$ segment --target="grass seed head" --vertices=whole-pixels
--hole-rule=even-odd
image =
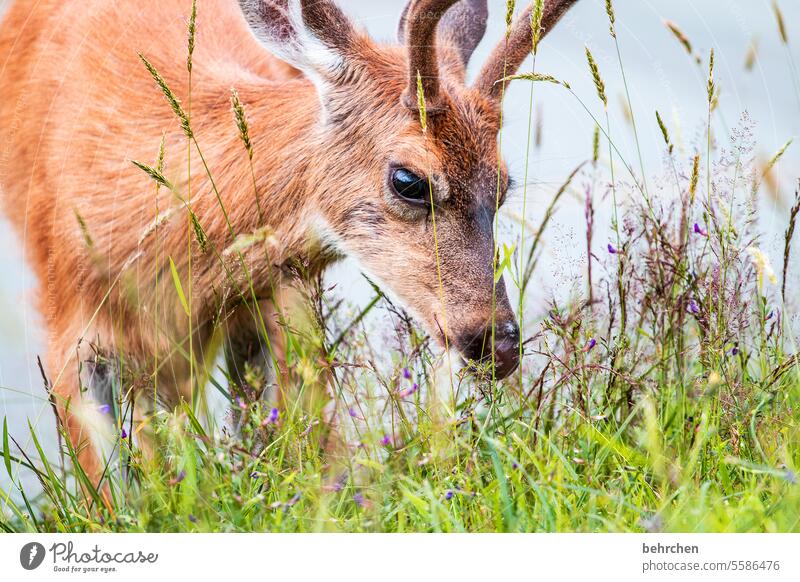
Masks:
[[[781,39],[784,44],[788,45],[788,35],[786,27],[784,18],[781,10],[777,2],[777,0],[773,0],[772,5],[773,9],[776,19],[778,27],[778,31]]]
[[[615,15],[613,7],[612,0],[605,0],[606,12],[609,19],[609,30],[612,37],[616,38],[615,21]]]
[[[668,130],[665,124],[658,111],[655,112],[655,113],[658,124],[665,142],[668,147],[668,149],[670,156],[673,152],[674,148],[670,140]]]
[[[586,46],[585,51],[588,63],[598,96],[606,108],[609,107],[605,90],[605,85],[600,75],[598,66],[588,46]]]
[[[505,77],[497,81],[496,83],[506,83],[515,80],[525,80],[533,82],[547,82],[560,85],[568,89],[571,89],[570,85],[566,82],[562,81],[551,75],[536,73],[520,73],[522,74],[513,75]]]
[[[195,47],[196,29],[197,4],[196,0],[193,0],[192,5],[192,9],[188,25],[188,46],[187,69],[190,74],[192,73],[193,63],[193,55]]]
[[[156,168],[159,173],[163,175],[164,167],[165,169],[165,154],[166,138],[166,134],[162,133],[162,137],[160,142],[158,154],[157,159]]]
[[[507,0],[506,7],[506,13],[505,17],[506,27],[506,39],[508,39],[511,33],[516,2],[513,0]]]
[[[424,134],[427,132],[427,119],[426,104],[422,79],[420,72],[418,70],[417,75],[417,96],[420,119],[421,126]]]
[[[714,52],[713,47],[710,52],[709,63],[707,86],[707,93],[709,105],[713,103],[716,90],[714,78]]]
[[[90,233],[87,225],[85,221],[77,209],[73,209],[74,214],[77,221],[85,243],[87,249],[92,250],[94,247],[94,243]]]
[[[201,250],[204,254],[207,250],[208,244],[208,238],[201,225],[195,213],[190,210],[190,218],[195,234],[198,243]]]
[[[690,181],[690,198],[693,203],[695,196],[699,179],[699,175],[700,155],[696,154],[693,159],[693,163],[691,176]]]
[[[701,63],[700,57],[694,53],[693,47],[688,37],[674,22],[665,19],[663,22],[673,35],[685,49],[690,56],[699,64]]]
[[[756,39],[754,39],[750,42],[745,58],[745,62],[744,64],[745,70],[750,71],[752,70],[758,57],[758,43]]]
[[[536,0],[534,3],[531,21],[532,31],[532,37],[533,41],[532,48],[533,53],[536,54],[542,37],[542,24],[544,0]]]
[[[146,164],[133,160],[130,162],[145,173],[159,186],[163,186],[173,191],[173,187],[163,174],[163,170],[157,167],[155,168]],[[163,158],[159,158],[159,164],[163,169]]]
[[[186,113],[180,103],[171,90],[164,79],[154,66],[139,52],[139,58],[140,58],[157,85],[164,95],[173,111],[178,118],[182,129],[188,139],[193,139],[193,133],[189,119]]]
[[[231,88],[231,102],[237,128],[238,128],[240,138],[242,141],[247,151],[249,157],[252,161],[254,152],[251,140],[249,134],[249,129],[244,108],[240,100],[238,93],[235,88]]]

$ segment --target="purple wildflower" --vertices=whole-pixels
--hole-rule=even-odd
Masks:
[[[739,350],[738,346],[735,346],[727,352],[727,355],[733,357],[739,354]]]
[[[405,378],[407,380],[411,379],[412,376],[410,370],[406,367],[404,367],[402,372],[403,378]]]
[[[588,352],[590,351],[596,346],[597,342],[595,338],[590,338],[583,350],[584,352]]]
[[[102,414],[109,414],[111,410],[111,406],[108,404],[104,404],[98,407],[98,411]]]
[[[515,470],[519,468],[519,466],[517,462],[513,462],[512,464],[512,468]]]
[[[175,478],[170,480],[169,483],[172,486],[176,485],[180,483],[184,480],[186,476],[186,472],[185,470],[181,470]]]
[[[767,316],[766,315],[766,320],[770,320],[774,315],[774,310],[771,310]]]
[[[279,417],[279,412],[277,408],[272,408],[272,409],[268,418],[267,421],[270,424],[276,423],[278,421]]]
[[[696,315],[700,313],[700,308],[697,302],[693,299],[691,300],[690,300],[687,307],[687,311],[692,314]]]
[[[198,520],[197,517],[192,514],[189,514],[188,517],[189,521],[193,523],[197,523]]]
[[[708,236],[708,232],[701,227],[698,223],[694,223],[693,229],[695,234],[706,237]]]
[[[350,407],[349,410],[349,416],[357,420],[364,420],[364,418],[360,415],[358,413],[355,408],[356,407]]]
[[[406,398],[411,396],[418,391],[418,387],[419,388],[417,383],[413,383],[413,385],[409,388],[401,392],[397,395],[401,398]]]
[[[243,402],[241,398],[237,396],[236,399],[236,403],[239,408],[243,410],[247,408],[246,404]]]
[[[121,438],[123,439],[125,439],[129,436],[128,435],[127,431],[123,428],[121,430]]]
[[[612,254],[617,254],[620,252],[610,243],[608,243],[607,248],[609,253]]]
[[[362,507],[366,506],[365,505],[365,500],[363,494],[359,492],[358,492],[353,495],[353,499],[358,506]]]
[[[454,497],[454,491],[452,490],[447,490],[445,494],[445,499],[449,501],[450,500]]]
[[[380,444],[383,446],[387,446],[391,444],[391,437],[387,434],[381,439]]]

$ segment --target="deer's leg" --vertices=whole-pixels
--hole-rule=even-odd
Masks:
[[[89,372],[85,364],[90,361],[88,351],[85,346],[74,346],[70,341],[67,347],[51,342],[50,354],[48,358],[48,371],[52,395],[59,416],[59,420],[76,454],[78,462],[95,489],[105,490],[102,483],[107,460],[113,447],[113,406],[102,401],[107,394],[108,386],[101,370],[96,376],[97,369]]]
[[[230,391],[233,397],[241,400],[246,404],[261,400],[272,404],[280,408],[286,397],[285,391],[288,380],[284,337],[278,321],[278,310],[271,301],[261,301],[258,310],[248,307],[242,307],[226,321],[226,336],[224,348],[227,371],[231,381]],[[239,429],[243,420],[239,407],[234,406],[234,426]]]
[[[225,352],[229,375],[240,397],[258,398],[283,412],[289,402],[301,400],[304,412],[310,417],[309,438],[315,438],[325,453],[328,477],[332,484],[346,477],[348,470],[349,450],[340,429],[336,412],[332,372],[316,365],[324,359],[324,354],[310,352],[302,355],[318,369],[315,378],[300,372],[289,361],[286,344],[287,323],[291,322],[292,333],[311,336],[315,331],[307,328],[309,319],[302,299],[291,289],[283,288],[275,301],[265,301],[259,304],[263,322],[252,314],[252,310],[243,310],[228,319]],[[233,405],[235,427],[240,428],[243,420],[240,408]],[[306,341],[309,350],[316,350],[317,341]],[[257,386],[253,386],[253,377],[262,378]],[[260,376],[252,372],[259,370],[265,372]],[[301,357],[295,354],[291,360]]]

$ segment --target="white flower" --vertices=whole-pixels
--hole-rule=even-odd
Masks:
[[[777,284],[777,277],[772,267],[768,256],[756,246],[749,246],[746,250],[750,256],[753,265],[757,273],[759,291],[763,288],[763,283],[765,276],[773,285]]]

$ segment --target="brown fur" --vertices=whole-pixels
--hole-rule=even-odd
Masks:
[[[0,183],[4,208],[16,227],[41,284],[40,304],[48,329],[48,367],[64,420],[90,474],[99,476],[98,456],[87,441],[92,429],[77,411],[86,363],[97,348],[139,370],[151,370],[157,357],[159,395],[163,404],[174,405],[189,396],[189,322],[178,301],[169,266],[170,256],[193,298],[192,345],[197,359],[205,357],[220,312],[239,324],[228,333],[259,341],[252,315],[241,316],[247,277],[235,253],[225,252],[235,242],[195,150],[191,154],[192,180],[187,181],[188,145],[174,116],[136,55],[140,51],[156,66],[191,115],[192,125],[236,234],[270,231],[272,244],[248,247],[243,254],[257,298],[267,306],[288,267],[298,263],[315,272],[343,254],[354,256],[366,271],[413,312],[430,333],[441,341],[447,333],[458,347],[490,323],[494,304],[497,322],[514,321],[502,281],[493,300],[493,222],[496,204],[500,104],[490,95],[462,85],[465,47],[440,51],[441,112],[431,116],[427,133],[422,131],[418,112],[400,103],[410,75],[404,46],[379,46],[347,24],[332,34],[326,23],[342,16],[332,4],[303,2],[305,24],[327,46],[343,55],[344,67],[322,73],[322,94],[296,69],[270,55],[253,36],[235,0],[200,0],[191,107],[186,72],[186,23],[192,0],[114,1],[17,0],[5,18],[0,33]],[[192,207],[210,242],[205,254],[190,238],[186,211],[164,187],[156,198],[154,185],[129,160],[153,162],[162,131],[166,134],[167,176]],[[410,208],[388,190],[387,167],[403,165],[431,179],[436,200],[435,223],[429,212]],[[236,87],[247,110],[255,153],[255,174],[265,216],[259,220],[248,160],[231,119],[230,87]],[[157,229],[152,228],[157,209],[170,213]],[[501,168],[501,188],[505,190],[505,170]]]

